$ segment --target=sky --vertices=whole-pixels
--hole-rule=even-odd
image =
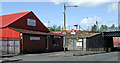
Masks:
[[[91,0],[91,2],[90,2],[87,0],[86,1],[82,0],[78,0],[71,2],[73,0],[65,1],[55,0],[45,1],[41,1],[43,2],[39,1],[38,2],[36,1],[29,2],[19,1],[21,2],[13,1],[14,2],[9,1],[5,2],[7,1],[3,0],[2,5],[2,15],[10,14],[14,13],[30,11],[33,11],[38,18],[48,27],[48,26],[52,26],[55,25],[63,27],[63,16],[64,4],[65,2],[66,6],[71,6],[76,5],[79,7],[67,7],[66,10],[66,22],[67,30],[70,26],[72,29],[75,24],[76,26],[76,24],[81,26],[82,28],[87,29],[93,25],[97,23],[95,22],[98,21],[99,26],[102,25],[106,25],[111,26],[112,24],[116,24],[114,25],[118,26],[118,1],[106,0],[107,1],[103,0],[99,0],[95,1],[96,0]]]

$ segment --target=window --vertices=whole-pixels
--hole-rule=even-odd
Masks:
[[[32,26],[36,26],[36,20],[30,19],[28,17],[27,21],[27,25]]]
[[[59,46],[60,39],[61,38],[57,36],[56,38],[54,35],[53,40],[53,46]]]

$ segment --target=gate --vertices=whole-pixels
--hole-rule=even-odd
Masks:
[[[11,54],[18,54],[20,52],[19,49],[19,44],[20,46],[19,42],[19,38],[11,37],[0,37],[0,40],[2,44],[2,55]]]

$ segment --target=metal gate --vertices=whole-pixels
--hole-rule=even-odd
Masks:
[[[20,46],[19,48],[20,43],[19,42],[19,38],[11,37],[0,37],[0,41],[2,44],[2,49],[1,47],[2,51],[2,55],[11,54],[18,54],[20,51],[19,52],[20,48],[19,50]]]

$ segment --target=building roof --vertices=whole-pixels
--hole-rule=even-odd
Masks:
[[[23,12],[11,14],[5,15],[0,16],[0,18],[2,21],[2,23],[0,23],[0,27],[5,27],[15,21],[29,13],[33,11],[26,11],[28,12]]]
[[[97,32],[89,31],[84,31],[76,30],[76,35],[75,33],[74,38],[79,38],[77,37],[81,38],[90,37],[101,33]],[[73,36],[72,34],[71,36],[71,31],[68,31],[68,36],[67,34],[66,38],[72,38]],[[52,33],[54,33],[60,35],[61,35],[61,31],[52,31]]]
[[[101,33],[97,32],[89,31],[84,31],[76,30],[76,35],[75,33],[74,38],[83,38],[90,37]],[[68,31],[68,36],[67,34],[66,38],[72,38],[73,36],[72,34],[71,36],[71,31]],[[59,32],[54,32],[52,33],[56,33],[61,34]]]
[[[16,31],[21,32],[19,33],[31,34],[44,35],[60,35],[55,33],[49,32],[50,33],[36,31],[31,30],[21,29],[16,28],[8,27],[9,28]]]

